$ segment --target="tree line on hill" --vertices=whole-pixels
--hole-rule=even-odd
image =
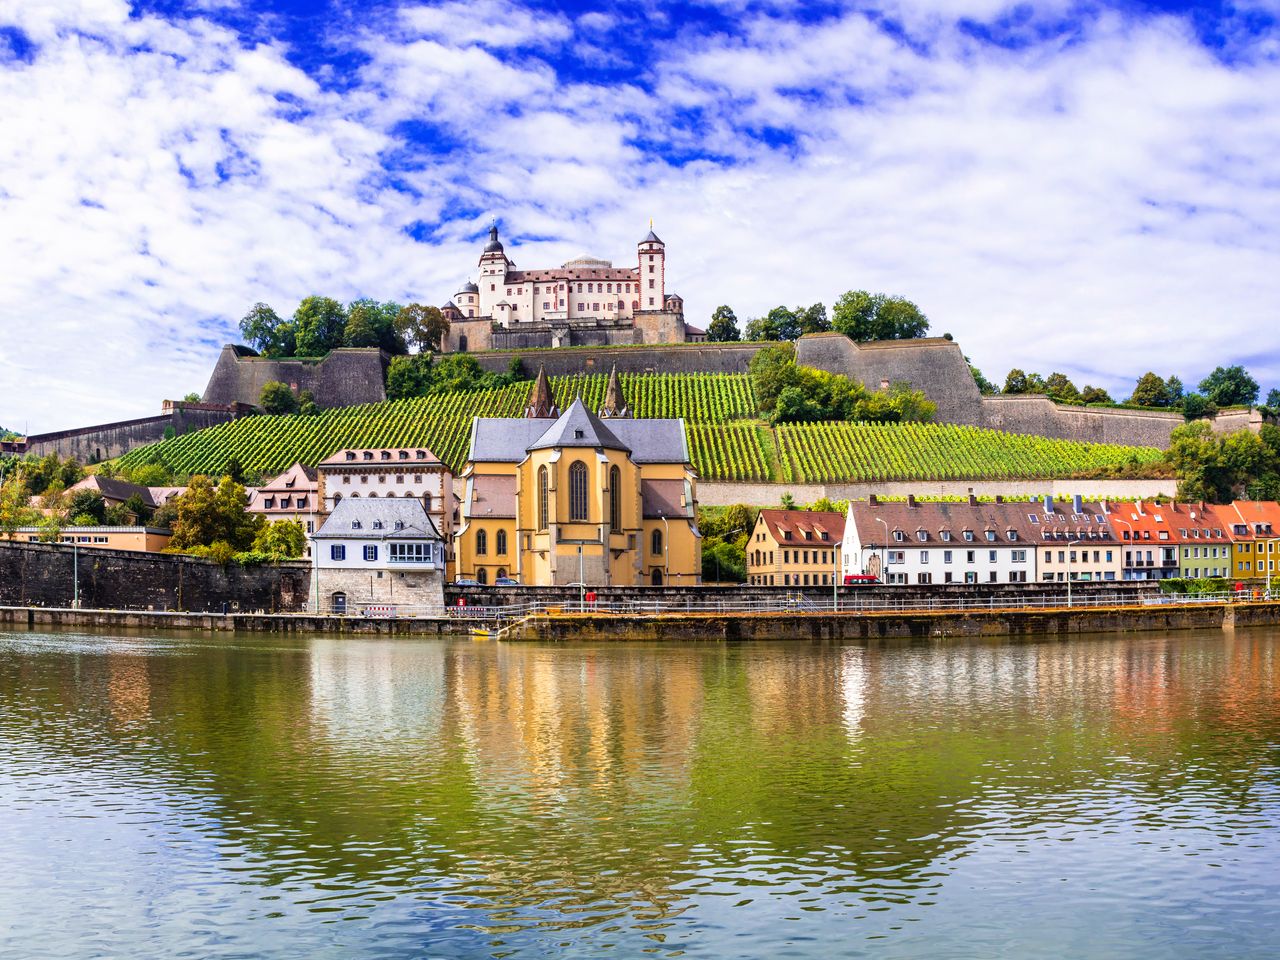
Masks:
[[[332,298],[316,295],[304,298],[288,319],[282,318],[270,305],[260,302],[254,305],[240,322],[239,327],[244,342],[263,356],[272,358],[319,357],[339,347],[378,347],[393,355],[405,355],[411,347],[421,351],[439,351],[450,325],[438,307],[413,303],[404,306],[392,301],[381,302],[367,298],[358,299],[346,305]]]
[[[730,306],[720,305],[713,313],[707,332],[708,340],[716,342],[760,341],[793,341],[805,334],[833,331],[842,333],[856,341],[922,338],[929,329],[929,321],[917,305],[903,297],[857,290],[845,292],[834,304],[829,319],[826,306],[821,303],[793,308],[782,306],[774,307],[764,316],[748,320],[744,329],[740,330],[737,316]]]

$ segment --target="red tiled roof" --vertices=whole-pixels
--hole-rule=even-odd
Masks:
[[[516,477],[512,475],[478,475],[473,480],[472,497],[468,509],[468,516],[472,518],[516,518]]]
[[[425,446],[400,448],[352,448],[339,450],[321,462],[320,466],[341,466],[376,465],[391,466],[396,465],[407,466],[441,464],[440,459]],[[347,458],[349,453],[356,454],[354,459]],[[407,457],[401,458],[400,453],[406,453]],[[371,454],[371,458],[364,455]],[[384,457],[384,453],[390,456]]]
[[[827,542],[838,542],[843,538],[845,522],[845,517],[841,513],[789,510],[761,510],[760,517],[777,543],[806,541],[805,533],[809,532],[811,541],[822,541],[822,532],[827,534]]]

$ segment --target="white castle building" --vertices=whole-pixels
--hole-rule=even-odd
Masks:
[[[479,261],[478,281],[465,283],[442,311],[451,324],[445,350],[464,352],[478,350],[647,343],[672,343],[705,340],[705,332],[684,323],[682,298],[665,290],[665,243],[651,230],[639,244],[637,266],[615,267],[612,262],[583,256],[554,268],[519,270],[506,253],[494,224]]]

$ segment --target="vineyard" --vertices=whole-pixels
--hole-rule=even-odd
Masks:
[[[695,468],[703,480],[786,482],[973,479],[1036,479],[1068,476],[1107,466],[1159,461],[1158,450],[1046,439],[953,425],[823,423],[768,426],[751,419],[754,413],[749,377],[735,374],[643,374],[621,376],[622,389],[635,417],[669,417],[686,419],[690,454]],[[457,473],[466,462],[472,417],[520,417],[531,385],[519,383],[507,387],[334,409],[312,416],[251,416],[133,450],[118,462],[124,468],[158,462],[178,475],[221,472],[234,459],[249,473],[270,476],[297,462],[312,465],[347,447],[428,447]],[[604,374],[551,378],[552,393],[562,409],[579,396],[591,410],[602,405],[608,378]]]

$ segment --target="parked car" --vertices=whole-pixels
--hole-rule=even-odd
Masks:
[[[853,586],[859,586],[879,584],[880,580],[876,575],[865,574],[844,575],[844,585]]]
[[[500,577],[495,579],[494,584],[496,586],[519,586],[521,582],[517,579],[509,577]]]
[[[469,587],[480,586],[479,582],[472,578],[460,578],[455,579],[454,584],[458,586],[465,586]]]

